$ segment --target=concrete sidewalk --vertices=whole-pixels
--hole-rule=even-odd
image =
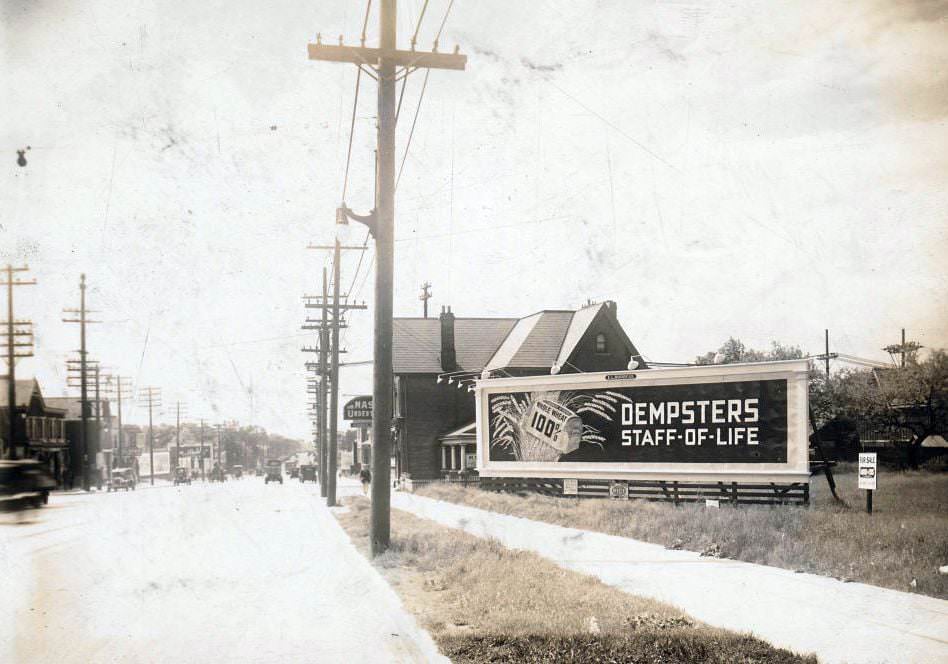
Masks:
[[[536,552],[563,567],[592,575],[631,594],[649,597],[674,605],[702,622],[740,632],[749,632],[775,645],[801,653],[815,653],[822,662],[948,663],[948,601],[727,559],[705,558],[694,552],[670,550],[636,540],[552,525],[403,493],[394,493],[391,506],[478,536],[495,538],[506,546]]]

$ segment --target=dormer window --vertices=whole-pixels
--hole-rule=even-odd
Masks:
[[[605,334],[600,333],[595,336],[595,352],[598,354],[604,354],[608,352],[607,341]]]

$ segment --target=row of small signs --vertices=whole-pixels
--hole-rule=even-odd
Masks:
[[[610,497],[614,499],[628,500],[629,496],[629,487],[626,482],[616,481],[610,482]],[[578,495],[578,479],[574,478],[563,478],[563,495]]]
[[[859,453],[858,458],[858,489],[873,491],[877,489],[877,453]],[[629,486],[626,482],[618,481],[611,481],[609,490],[611,498],[619,500],[627,500],[629,496]],[[563,495],[578,495],[578,478],[563,478]]]

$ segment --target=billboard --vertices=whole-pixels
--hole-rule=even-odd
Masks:
[[[644,479],[793,482],[808,480],[807,399],[807,361],[776,362],[479,380],[476,384],[479,473],[485,477],[533,477],[607,479]]]

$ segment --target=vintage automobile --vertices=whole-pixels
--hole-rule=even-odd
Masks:
[[[42,464],[34,460],[5,460],[0,462],[0,511],[16,511],[32,507],[40,507],[48,502],[49,492],[56,487],[56,483],[48,473]]]
[[[265,485],[272,481],[277,481],[282,484],[283,480],[281,462],[278,460],[268,460],[265,467]]]
[[[108,482],[107,491],[118,491],[119,489],[130,490],[134,490],[136,483],[133,468],[112,468],[111,477]]]
[[[226,475],[224,471],[218,463],[215,464],[213,468],[209,474],[209,481],[215,481],[222,482],[226,480]]]
[[[234,465],[231,470],[234,478],[241,478],[243,473],[243,465]]]
[[[174,474],[173,485],[184,484],[191,485],[191,477],[189,472],[187,468],[179,466],[180,467],[175,468]]]
[[[301,483],[308,480],[311,481],[316,482],[317,478],[316,466],[314,465],[304,464],[299,466],[299,479]]]

